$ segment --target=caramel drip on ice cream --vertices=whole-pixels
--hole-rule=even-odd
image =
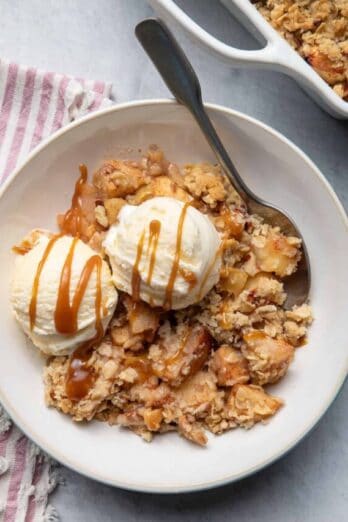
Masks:
[[[68,397],[73,400],[79,400],[87,394],[94,381],[94,376],[87,364],[91,349],[100,342],[104,334],[101,316],[102,296],[101,278],[102,264],[102,258],[98,255],[92,256],[86,261],[71,301],[70,292],[72,269],[74,254],[78,238],[73,238],[70,248],[62,269],[54,316],[55,326],[58,333],[69,335],[75,335],[78,331],[78,312],[93,272],[96,271],[95,318],[95,336],[78,347],[70,358],[66,383],[66,392]],[[38,265],[33,284],[31,299],[29,307],[30,329],[35,328],[37,300],[40,278],[46,262],[54,245],[62,235],[58,235],[49,240],[42,257]]]
[[[131,284],[132,290],[132,297],[133,301],[138,301],[140,297],[140,291],[141,277],[139,269],[139,266],[141,259],[143,251],[145,235],[145,230],[143,230],[138,242],[137,246],[137,250],[136,259],[133,267],[132,274]]]
[[[66,334],[74,334],[77,330],[77,314],[70,304],[70,286],[72,265],[75,248],[78,239],[74,238],[71,244],[69,251],[62,269],[54,317],[56,330],[61,333]]]
[[[68,397],[73,400],[79,400],[85,396],[93,384],[95,379],[93,371],[88,365],[88,360],[91,354],[91,349],[101,341],[104,335],[103,326],[101,316],[102,295],[101,282],[102,260],[101,256],[95,255],[90,258],[85,265],[80,277],[80,279],[73,298],[73,302],[71,307],[70,318],[71,324],[75,324],[77,330],[77,317],[79,308],[93,271],[96,270],[96,276],[97,280],[95,300],[95,327],[96,333],[94,337],[84,343],[74,351],[70,359],[66,383],[66,392]]]
[[[12,247],[12,251],[17,254],[20,255],[24,255],[28,253],[33,247],[33,245],[28,241],[24,241],[26,240],[22,241],[20,245],[16,245]]]
[[[86,291],[89,281],[95,268],[97,271],[96,300],[101,301],[101,274],[100,275],[102,259],[99,255],[95,255],[89,258],[83,269],[75,291],[73,297],[71,305],[70,302],[70,289],[72,266],[75,248],[78,238],[73,239],[70,249],[62,270],[55,312],[55,325],[58,332],[65,334],[76,334],[78,327],[78,314],[81,303]],[[96,322],[96,331],[100,326],[100,304],[98,308],[95,302]]]
[[[88,173],[86,165],[82,164],[79,167],[80,172],[80,176],[75,184],[75,188],[71,203],[71,207],[64,216],[63,221],[61,225],[61,229],[63,233],[70,234],[73,236],[78,236],[82,234],[81,225],[83,214],[81,204],[81,199],[83,188],[86,185]]]
[[[156,255],[161,226],[160,220],[152,220],[149,225],[149,234],[147,252],[147,256],[150,256],[148,273],[147,276],[146,283],[150,285],[156,260]],[[137,246],[137,250],[136,257],[132,272],[131,286],[132,298],[135,304],[140,298],[140,294],[141,276],[139,267],[143,253],[145,237],[145,228],[141,234]]]
[[[183,230],[186,215],[188,207],[190,206],[191,202],[186,202],[183,207],[179,218],[177,230],[176,245],[174,260],[169,278],[166,289],[164,307],[170,309],[172,305],[172,296],[173,290],[179,267],[180,260],[181,256],[181,250]]]
[[[32,290],[31,298],[29,307],[29,311],[30,329],[33,330],[36,320],[37,299],[38,295],[40,279],[43,269],[51,251],[53,247],[57,240],[62,236],[56,235],[51,238],[47,244],[37,268],[33,283]]]
[[[161,222],[157,220],[153,220],[150,222],[149,229],[148,251],[148,255],[150,255],[149,268],[146,283],[149,285],[151,282],[154,268],[156,260],[156,255],[159,238],[161,227]]]
[[[187,270],[183,268],[179,268],[178,272],[179,274],[185,281],[188,285],[188,290],[190,291],[196,286],[197,282],[197,277],[194,273],[194,272]]]

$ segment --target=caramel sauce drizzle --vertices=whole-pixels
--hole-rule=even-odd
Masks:
[[[223,206],[220,215],[223,221],[224,225],[225,236],[228,237],[232,236],[234,238],[239,238],[243,231],[244,225],[233,218],[231,211],[229,210],[227,206]]]
[[[97,255],[93,255],[86,263],[80,277],[73,299],[72,306],[66,309],[68,319],[64,326],[68,328],[72,327],[76,328],[72,333],[76,333],[77,329],[77,322],[78,311],[92,273],[96,268],[96,274],[97,280],[95,302],[95,314],[96,318],[95,325],[96,333],[94,337],[83,344],[75,350],[70,359],[66,383],[66,388],[67,396],[73,400],[79,400],[85,396],[93,384],[95,379],[93,371],[88,365],[91,349],[101,341],[104,335],[104,331],[101,316],[102,295],[101,284],[102,258]],[[56,312],[57,316],[62,314],[66,303],[64,303],[61,311],[57,305]],[[70,285],[70,281],[64,284]]]
[[[73,236],[80,235],[82,231],[82,221],[83,215],[81,203],[81,199],[83,188],[87,181],[88,173],[86,165],[82,164],[80,166],[79,164],[80,176],[75,184],[75,188],[71,203],[71,207],[66,213],[63,218],[61,225],[61,229],[64,233],[69,234]]]
[[[140,300],[136,301],[133,300],[130,307],[129,316],[128,316],[130,324],[132,324],[136,319],[141,309],[141,303],[138,301]]]
[[[191,289],[196,285],[197,281],[196,277],[193,273],[180,269],[179,265],[180,261],[183,230],[187,209],[191,204],[191,202],[186,202],[183,207],[179,219],[177,231],[175,256],[168,281],[165,293],[165,298],[164,307],[171,308],[173,289],[178,272],[185,280]],[[149,266],[146,283],[150,285],[156,261],[156,256],[161,227],[160,221],[156,220],[152,220],[149,225],[149,237],[148,241],[147,254],[150,258],[149,262]],[[132,272],[132,278],[131,282],[133,303],[136,303],[140,298],[140,291],[141,277],[139,269],[139,265],[143,254],[145,235],[144,229],[138,241],[136,257]],[[133,311],[136,313],[136,306]]]
[[[90,356],[90,350],[102,340],[104,334],[101,316],[102,297],[101,282],[102,259],[98,254],[89,258],[83,269],[70,305],[70,294],[71,272],[75,248],[78,239],[74,237],[62,270],[54,317],[56,330],[60,333],[74,335],[78,329],[78,312],[92,274],[95,269],[97,280],[95,302],[95,314],[96,318],[95,325],[96,333],[94,337],[77,348],[70,358],[66,383],[66,392],[68,397],[73,400],[79,400],[87,394],[94,381],[95,377],[91,369],[86,364]],[[62,235],[56,235],[48,243],[36,271],[32,290],[32,294],[29,309],[30,325],[31,329],[35,327],[37,299],[40,279],[44,266],[55,243]]]
[[[177,231],[175,255],[170,275],[166,289],[164,307],[170,309],[172,302],[172,296],[174,285],[178,272],[181,254],[181,248],[182,240],[183,228],[188,207],[191,205],[191,202],[186,202],[183,207],[179,219]]]
[[[51,238],[47,244],[42,257],[38,265],[36,273],[34,279],[32,289],[32,293],[30,302],[29,307],[29,311],[30,329],[33,330],[36,320],[37,299],[41,274],[50,253],[53,247],[57,240],[62,236],[56,235]]]
[[[140,295],[140,291],[141,277],[139,269],[139,265],[141,260],[144,244],[145,235],[145,231],[144,229],[138,241],[136,259],[133,267],[132,274],[131,284],[132,292],[132,298],[134,302],[139,301]]]
[[[147,252],[147,256],[150,256],[149,266],[146,283],[150,285],[156,260],[156,255],[161,226],[160,220],[152,220],[149,225],[149,234]],[[140,300],[140,291],[141,277],[139,267],[143,252],[145,237],[145,230],[143,230],[138,242],[135,262],[133,267],[131,284],[132,290],[132,298],[135,303]]]
[[[75,249],[78,238],[74,238],[71,244],[69,251],[62,269],[54,318],[57,331],[64,334],[74,334],[77,330],[77,314],[72,306],[70,306],[70,287],[72,263]]]
[[[138,374],[137,383],[143,383],[151,377],[155,375],[152,369],[151,362],[148,358],[146,353],[141,355],[126,356],[125,361],[126,368],[130,367],[136,370]]]
[[[70,249],[62,270],[54,318],[57,331],[64,334],[76,334],[78,327],[78,313],[81,303],[86,291],[89,281],[95,268],[97,272],[97,279],[95,304],[96,320],[96,329],[97,333],[102,330],[101,323],[101,270],[102,260],[99,255],[95,255],[89,258],[83,269],[73,297],[72,304],[70,304],[70,292],[71,272],[74,253],[78,238],[73,239]]]
[[[178,271],[179,275],[183,278],[188,285],[188,290],[190,291],[195,287],[197,283],[197,279],[196,275],[192,272],[183,268],[181,268],[179,267]]]
[[[75,236],[72,242],[62,269],[54,317],[55,325],[57,332],[68,335],[75,335],[78,330],[78,312],[89,282],[93,272],[96,271],[95,319],[95,336],[78,347],[71,356],[67,373],[66,386],[67,397],[73,400],[79,400],[85,396],[94,382],[95,376],[92,370],[88,365],[91,349],[102,340],[104,333],[101,315],[102,303],[102,289],[101,284],[102,258],[98,255],[94,255],[88,259],[82,271],[72,299],[70,304],[70,290],[72,270],[75,248],[80,236],[81,228],[81,221],[83,216],[81,204],[81,195],[87,180],[87,169],[85,165],[80,165],[80,176],[75,186],[75,191],[72,198],[71,207],[64,216],[61,228],[63,232]],[[62,233],[52,237],[47,244],[37,268],[33,283],[29,309],[30,329],[34,328],[36,321],[37,300],[41,274],[53,247],[57,240],[62,237]],[[103,307],[103,314],[107,313]]]
[[[13,245],[12,250],[15,254],[21,255],[24,255],[28,253],[31,249],[23,246],[14,246]]]
[[[150,255],[149,268],[146,283],[149,285],[151,282],[154,268],[156,260],[156,255],[159,238],[161,227],[161,222],[157,220],[152,220],[149,225],[149,232],[148,249],[147,254]]]
[[[16,245],[12,247],[12,251],[17,254],[19,255],[23,255],[27,254],[31,249],[32,251],[33,245],[28,241],[24,241],[26,240],[22,241],[20,245]]]
[[[184,353],[187,343],[189,335],[188,331],[183,337],[177,350],[173,355],[165,360],[166,367],[167,366],[171,366],[177,363],[182,357]]]

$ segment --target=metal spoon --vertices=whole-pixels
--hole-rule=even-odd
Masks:
[[[168,29],[161,21],[154,19],[148,19],[143,21],[136,26],[135,32],[138,39],[177,101],[185,106],[192,114],[215,154],[224,171],[239,194],[244,201],[250,213],[258,214],[268,223],[273,226],[279,226],[285,234],[299,237],[302,241],[303,254],[297,270],[293,275],[284,279],[284,288],[287,293],[286,308],[304,303],[308,298],[310,287],[310,266],[308,254],[303,237],[296,226],[287,214],[256,196],[246,185],[237,170],[218,136],[214,127],[203,106],[200,84],[192,67],[181,48]]]

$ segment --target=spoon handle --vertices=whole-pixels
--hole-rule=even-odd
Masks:
[[[155,19],[146,19],[137,25],[135,31],[137,38],[152,61],[168,87],[178,102],[184,105],[191,112],[202,131],[231,182],[246,204],[249,204],[250,200],[255,198],[243,181],[216,132],[214,127],[203,106],[200,83],[190,63],[172,34],[163,23]]]

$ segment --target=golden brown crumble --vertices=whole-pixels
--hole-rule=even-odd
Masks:
[[[238,383],[246,383],[250,380],[250,376],[248,364],[248,360],[243,355],[241,351],[228,345],[222,345],[212,355],[210,367],[215,374],[218,386],[232,386]]]
[[[333,89],[341,98],[348,100],[348,0],[257,0],[253,2],[261,13],[271,24],[287,41],[315,70]]]
[[[206,429],[217,435],[238,426],[247,428],[274,415],[282,405],[282,400],[270,395],[264,386],[277,381],[285,375],[294,356],[295,348],[304,343],[308,326],[312,320],[310,307],[306,304],[287,311],[282,307],[286,297],[281,279],[294,272],[301,255],[299,239],[284,236],[278,228],[272,228],[256,216],[249,215],[239,197],[217,167],[205,163],[187,166],[182,170],[166,160],[159,149],[152,147],[144,158],[137,162],[108,161],[95,173],[93,183],[87,191],[85,241],[102,253],[101,243],[109,226],[116,221],[119,210],[125,203],[138,204],[152,196],[167,195],[185,201],[195,200],[194,204],[212,220],[223,239],[224,250],[220,281],[200,303],[175,312],[152,307],[142,302],[134,304],[129,296],[120,292],[119,303],[104,339],[94,350],[88,362],[94,377],[94,383],[84,398],[78,401],[68,399],[65,387],[69,357],[50,357],[45,370],[45,394],[47,404],[69,415],[76,421],[89,421],[94,419],[129,428],[149,442],[154,434],[175,430],[187,439],[199,445],[207,444]],[[94,190],[94,209],[89,198]]]
[[[104,164],[94,175],[93,180],[94,185],[102,194],[106,194],[110,198],[122,198],[130,194],[132,194],[140,187],[145,184],[145,177],[143,172],[139,168],[135,167],[127,162],[123,162],[114,160],[110,160]]]
[[[203,162],[202,164],[188,165],[185,168],[184,184],[186,188],[195,198],[200,199],[210,207],[215,208],[219,202],[223,202],[226,198],[226,191],[220,171],[218,167]]]
[[[108,222],[109,226],[115,223],[117,219],[118,215],[118,214],[121,209],[126,203],[124,199],[120,198],[110,198],[104,200],[104,204],[106,215]]]
[[[128,198],[128,202],[134,205],[138,205],[151,198],[160,196],[164,196],[173,197],[180,200],[184,202],[190,201],[193,198],[174,181],[168,176],[160,175],[149,181],[146,185],[142,187],[138,190],[132,195]]]
[[[227,416],[233,420],[238,425],[246,428],[250,428],[257,422],[266,420],[271,416],[275,414],[278,409],[282,406],[283,402],[278,398],[267,394],[262,387],[254,385],[248,385],[238,384],[233,386],[228,396],[226,408]]]
[[[242,352],[248,363],[249,369],[253,382],[260,385],[274,383],[281,379],[285,374],[294,356],[294,347],[282,338],[273,338],[263,332],[255,330],[245,334],[243,338],[245,343],[242,348]]]

